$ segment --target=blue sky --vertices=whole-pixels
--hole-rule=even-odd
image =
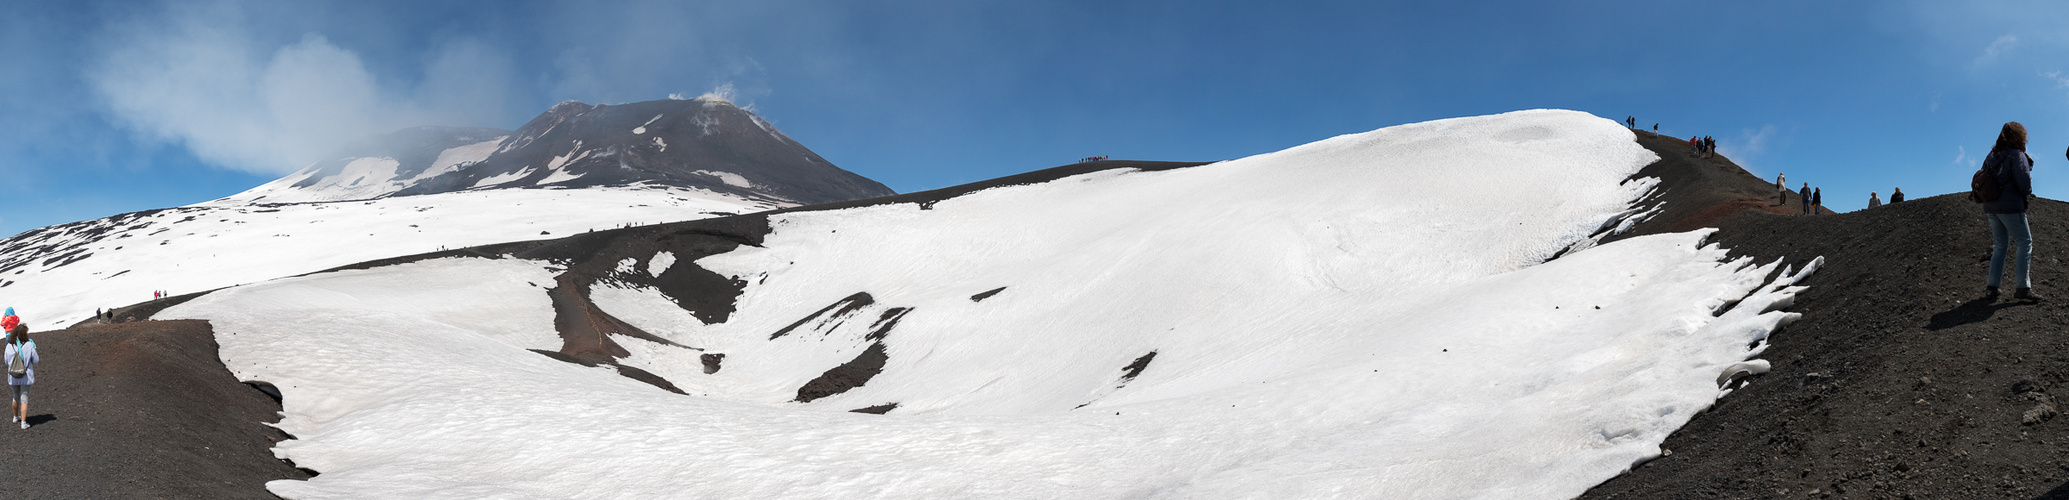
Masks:
[[[2041,196],[2069,198],[2069,5],[2056,2],[1661,2],[1200,2],[768,1],[746,2],[43,2],[0,0],[0,142],[0,233],[224,197],[296,170],[355,137],[420,124],[514,128],[558,101],[621,103],[728,90],[732,96],[835,164],[909,193],[1107,156],[1119,159],[1215,160],[1239,157],[1402,123],[1537,108],[1575,109],[1618,120],[1629,114],[1674,136],[1714,135],[1725,153],[1767,179],[1780,171],[1824,189],[1828,206],[1845,211],[1864,206],[1868,193],[1902,185],[1913,198],[1959,190],[2005,120],[2028,124]]]

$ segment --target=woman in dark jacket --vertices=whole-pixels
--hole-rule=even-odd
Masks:
[[[2032,160],[2026,153],[2027,131],[2019,122],[2009,122],[2003,125],[1999,138],[1983,163],[1983,168],[1996,176],[2000,191],[1998,198],[1982,205],[1990,225],[1993,239],[1993,250],[1986,285],[1985,299],[1997,299],[2003,271],[2006,266],[2007,249],[2016,248],[2017,263],[2014,277],[2016,284],[2015,299],[2038,300],[2043,298],[2031,291],[2030,266],[2032,247],[2031,235],[2026,215],[2028,198],[2033,195],[2030,175]]]

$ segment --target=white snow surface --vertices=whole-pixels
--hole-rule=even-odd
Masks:
[[[671,252],[666,251],[662,251],[653,256],[649,259],[648,272],[651,276],[657,277],[673,265],[676,259],[675,255]]]
[[[314,185],[302,187],[294,185],[320,173],[314,165],[299,172],[231,196],[195,205],[198,206],[233,207],[257,203],[296,203],[359,200],[381,197],[404,189],[419,181],[453,171],[486,158],[494,152],[504,137],[498,137],[487,141],[445,149],[425,171],[404,179],[398,171],[400,164],[396,159],[381,157],[347,158],[348,162],[340,172]]]
[[[646,132],[646,126],[660,119],[664,115],[658,114],[657,115],[641,125],[633,129],[632,133],[636,135],[643,134]]]
[[[484,160],[495,153],[498,146],[507,136],[501,136],[492,139],[469,145],[455,147],[442,151],[433,163],[431,167],[412,179],[412,181],[432,178]]]
[[[698,170],[691,173],[715,178],[728,185],[739,187],[748,188],[754,187],[751,181],[747,180],[744,176],[731,172],[707,170]]]
[[[781,208],[778,204],[707,191],[642,185],[635,187],[567,189],[499,189],[345,202],[223,207],[199,205],[163,210],[120,225],[108,219],[79,223],[48,244],[81,248],[88,257],[69,263],[38,263],[0,277],[11,284],[0,289],[0,303],[16,308],[33,329],[58,329],[91,317],[97,308],[117,307],[150,300],[153,289],[176,295],[312,272],[370,260],[495,243],[552,238],[629,223],[654,224]]]
[[[323,473],[307,481],[274,481],[267,488],[287,498],[850,498],[1330,498],[1566,498],[1657,455],[1665,436],[1726,393],[1719,375],[1758,368],[1764,337],[1796,314],[1767,309],[1788,304],[1811,269],[1776,271],[1703,243],[1709,231],[1639,237],[1549,257],[1616,219],[1657,182],[1624,180],[1653,159],[1620,124],[1574,111],[1528,111],[1389,127],[1239,160],[1165,172],[1104,171],[1042,184],[991,189],[938,203],[929,211],[907,204],[779,214],[763,243],[694,263],[749,282],[730,321],[706,326],[656,290],[603,283],[591,295],[610,314],[675,342],[727,355],[719,373],[703,375],[696,350],[617,337],[634,354],[623,362],[664,376],[688,396],[524,350],[553,348],[551,307],[542,288],[558,269],[553,262],[457,258],[276,280],[216,292],[164,311],[160,317],[212,320],[226,365],[241,379],[273,382],[286,395],[279,456]],[[883,337],[887,366],[864,386],[808,403],[791,402],[800,385],[863,351],[891,308],[910,308]],[[858,291],[876,300],[847,318],[819,318],[776,340],[770,334]],[[622,273],[689,265],[670,254],[619,263]],[[1139,378],[1124,379],[1122,367],[1155,351]],[[888,402],[900,405],[882,416],[845,412]]]
[[[496,186],[514,181],[530,175],[535,169],[529,167],[513,172],[487,177],[482,179],[475,184],[472,188],[479,188]]]
[[[534,184],[541,186],[577,179],[587,174],[585,173],[571,173],[566,170],[555,169],[546,177]]]

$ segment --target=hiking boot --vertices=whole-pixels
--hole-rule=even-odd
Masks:
[[[2015,291],[2014,297],[2018,299],[2037,301],[2043,300],[2045,298],[2035,293],[2029,288],[2017,288]]]
[[[1983,300],[1996,300],[1999,296],[1999,287],[1995,286],[1987,286],[1986,291],[1983,297]]]

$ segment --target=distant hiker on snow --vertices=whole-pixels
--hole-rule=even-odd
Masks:
[[[10,407],[13,421],[20,423],[20,429],[27,429],[31,426],[27,421],[27,403],[30,386],[34,384],[34,366],[41,361],[35,343],[29,338],[27,325],[16,323],[8,327],[9,336],[4,352],[4,358],[8,367],[8,383],[13,392]],[[10,314],[8,318],[15,318]]]
[[[1869,208],[1874,208],[1878,207],[1882,205],[1882,203],[1878,196],[1877,192],[1871,192],[1871,196],[1868,205]]]
[[[1986,284],[1985,300],[1996,300],[2003,272],[2007,266],[2007,250],[2016,248],[2015,298],[2036,301],[2044,298],[2031,291],[2030,267],[2032,248],[2031,234],[2026,215],[2028,198],[2033,196],[2030,174],[2033,160],[2026,154],[2027,130],[2019,122],[2007,122],[2002,126],[2000,135],[1972,182],[1971,200],[1981,203],[1992,232],[1993,248]]]
[[[1805,181],[1799,193],[1803,213],[1806,215],[1812,214],[1811,208],[1812,194],[1812,190]]]
[[[1894,188],[1893,194],[1891,198],[1889,203],[1893,204],[1902,202],[1905,198],[1903,193],[1900,187],[1896,187],[1898,188]]]

